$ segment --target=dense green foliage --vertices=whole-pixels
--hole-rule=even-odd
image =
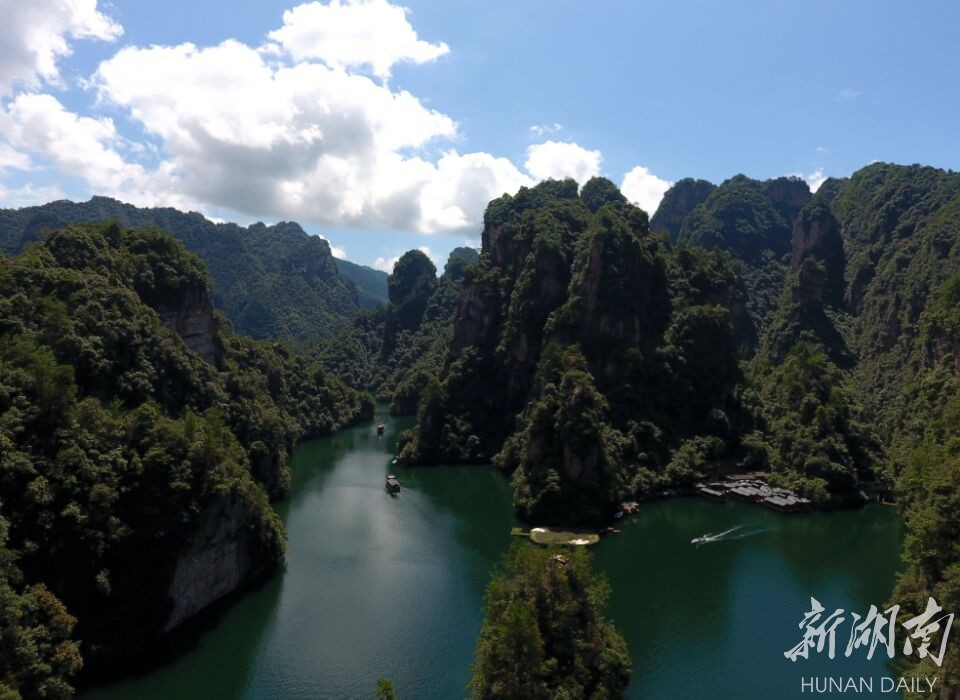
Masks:
[[[486,213],[483,253],[479,265],[468,272],[460,292],[453,340],[441,375],[423,390],[418,428],[408,436],[400,458],[412,462],[493,460],[513,477],[515,503],[522,517],[541,522],[596,523],[607,517],[624,497],[650,494],[664,486],[689,484],[700,471],[670,465],[673,452],[686,441],[708,444],[712,452],[723,452],[740,412],[732,394],[740,375],[728,305],[734,277],[724,254],[688,247],[673,249],[663,237],[649,234],[645,213],[612,194],[610,183],[590,182],[582,190],[601,206],[592,213],[572,181],[548,182],[492,202]]]
[[[704,202],[716,186],[709,182],[704,180],[689,178],[684,178],[673,185],[664,195],[656,211],[650,220],[650,227],[653,232],[666,232],[671,242],[676,242],[685,219],[695,208]]]
[[[630,678],[631,664],[624,640],[601,612],[609,594],[606,582],[593,573],[588,553],[582,548],[569,551],[520,544],[511,548],[487,589],[485,603],[485,619],[478,644],[473,672],[472,688],[474,697],[481,699],[591,698],[596,700],[620,697]]]
[[[801,209],[810,200],[810,193],[804,181],[794,178],[780,178],[761,182],[738,174],[710,191],[704,201],[683,218],[676,240],[682,243],[727,251],[732,256],[738,277],[739,302],[734,306],[737,337],[744,356],[749,356],[770,321],[777,306],[788,268],[787,256],[790,251],[793,228]],[[664,198],[669,207],[670,192]]]
[[[772,469],[771,481],[796,490],[819,506],[859,500],[863,482],[872,481],[882,474],[881,442],[873,430],[862,398],[855,395],[846,376],[822,351],[802,341],[794,345],[782,360],[774,365],[757,364],[753,367],[758,430],[744,440],[750,449],[750,466]]]
[[[899,579],[893,601],[904,606],[901,615],[918,615],[931,595],[948,610],[957,610],[960,563],[956,549],[956,515],[960,482],[956,450],[960,433],[960,365],[957,360],[960,342],[960,174],[930,168],[877,163],[864,168],[845,181],[829,180],[800,214],[793,238],[791,266],[781,306],[766,332],[754,372],[768,435],[750,438],[757,454],[765,454],[787,471],[784,479],[821,498],[842,499],[857,480],[880,480],[880,492],[894,479],[908,530],[904,553],[906,568]],[[923,661],[917,671],[938,675],[945,689],[960,687],[960,657],[952,646],[943,670]],[[791,385],[799,389],[793,398],[784,395]]]
[[[334,260],[338,271],[341,277],[353,283],[357,291],[357,304],[364,309],[372,309],[388,301],[387,274],[381,270],[375,269],[335,257]]]
[[[286,458],[298,438],[325,434],[372,412],[371,402],[311,364],[274,346],[216,330],[204,266],[178,242],[156,230],[130,231],[113,225],[73,227],[55,232],[14,258],[0,258],[0,515],[6,522],[6,545],[23,577],[4,574],[17,588],[0,605],[29,610],[24,620],[51,621],[48,629],[35,632],[49,647],[68,637],[71,624],[56,598],[75,616],[84,654],[96,660],[136,653],[161,632],[175,603],[167,596],[175,566],[207,509],[224,503],[240,514],[234,537],[250,561],[248,580],[272,569],[283,556],[283,531],[267,497],[282,494],[288,480]],[[159,308],[199,330],[189,342],[217,349],[210,365],[165,325]],[[43,661],[49,648],[37,647],[37,664],[47,664],[52,684],[73,667],[63,646],[62,668]],[[38,678],[15,680],[20,691],[33,697],[32,685],[47,681]]]
[[[293,225],[224,227],[172,210],[139,210],[103,200],[0,213],[0,245],[12,251],[41,232],[78,217],[166,223],[210,264],[217,301],[238,329],[286,339],[327,338],[308,360],[200,322],[183,340],[168,328],[207,312],[207,271],[181,245],[155,232],[100,227],[65,230],[0,266],[0,513],[7,520],[6,549],[0,548],[0,624],[14,631],[0,639],[24,659],[11,671],[0,658],[0,684],[34,695],[61,695],[77,667],[74,637],[93,658],[137,647],[162,626],[171,605],[164,597],[174,564],[206,508],[226,496],[243,504],[249,548],[268,566],[279,558],[283,538],[266,498],[286,489],[285,460],[297,438],[328,433],[371,409],[356,389],[376,391],[398,413],[418,413],[418,424],[403,440],[401,458],[409,463],[492,462],[510,475],[518,514],[539,524],[598,525],[625,499],[688,487],[720,463],[770,471],[770,481],[794,488],[824,507],[851,504],[896,488],[909,531],[896,597],[915,614],[932,594],[948,611],[960,608],[956,514],[960,476],[960,175],[931,168],[876,163],[843,180],[828,179],[812,197],[805,183],[788,177],[762,182],[739,175],[719,185],[683,179],[668,192],[651,222],[606,179],[550,181],[491,202],[485,216],[482,252],[455,250],[441,277],[419,250],[403,255],[389,279],[333,261],[327,246]],[[514,553],[491,588],[473,688],[480,697],[588,692],[604,662],[596,657],[578,666],[546,640],[557,631],[538,591],[563,572],[538,554]],[[942,682],[960,684],[960,656],[952,651]],[[582,591],[591,588],[575,555],[571,561]]]
[[[389,304],[374,311],[360,314],[353,323],[320,347],[319,356],[329,371],[355,387],[377,393],[381,398],[390,402],[391,412],[400,415],[412,415],[416,412],[422,390],[430,378],[440,373],[446,348],[452,335],[453,318],[457,308],[460,284],[467,270],[478,258],[477,252],[470,248],[456,248],[451,253],[440,278],[430,281],[429,274],[435,276],[434,266],[419,250],[404,255],[405,261],[392,275],[394,296]],[[412,266],[420,267],[421,285],[417,292],[408,279],[405,285],[400,278],[412,271]]]
[[[956,544],[960,535],[957,514],[960,510],[960,372],[956,352],[960,347],[960,272],[955,272],[932,296],[919,322],[919,342],[914,357],[915,371],[905,381],[903,396],[903,416],[891,450],[901,461],[898,483],[898,496],[907,527],[904,549],[905,571],[901,573],[892,599],[912,615],[922,613],[930,596],[951,613],[960,609],[960,555]],[[936,674],[945,688],[960,689],[960,652],[953,641],[960,632],[960,623],[955,620],[944,666],[938,669],[928,660],[920,662],[910,672]]]
[[[376,693],[377,700],[396,700],[395,691],[392,682],[383,678],[378,679],[376,684],[377,688]]]
[[[307,341],[331,336],[362,307],[368,308],[376,303],[370,296],[377,297],[377,271],[354,265],[344,276],[338,271],[344,268],[333,258],[328,242],[318,236],[308,235],[298,224],[285,222],[270,226],[259,223],[244,227],[229,223],[217,224],[196,213],[185,213],[169,208],[141,209],[104,197],[95,197],[86,203],[56,201],[42,206],[0,211],[0,251],[14,255],[28,242],[39,240],[48,232],[71,224],[117,222],[123,226],[141,228],[156,226],[180,241],[205,262],[213,281],[212,292],[215,305],[225,312],[237,331],[255,338],[291,341]]]
[[[70,678],[78,672],[82,664],[77,642],[70,640],[76,620],[67,613],[62,603],[42,584],[24,585],[13,553],[6,548],[7,536],[7,522],[0,517],[0,698],[12,700],[16,698],[67,698],[72,696],[72,688],[69,684]]]

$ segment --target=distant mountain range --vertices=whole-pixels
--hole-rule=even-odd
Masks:
[[[388,301],[388,273],[339,258],[334,258],[340,276],[346,278],[356,286],[358,295],[358,304],[363,308],[374,308]]]
[[[259,223],[244,227],[231,223],[214,223],[197,212],[186,213],[170,208],[141,208],[106,197],[95,197],[86,202],[56,201],[41,206],[0,210],[0,251],[14,255],[27,243],[41,239],[45,233],[73,224],[115,221],[124,226],[138,228],[157,227],[176,238],[205,261],[213,281],[213,297],[216,307],[224,311],[237,331],[255,338],[302,342],[331,336],[361,309],[369,309],[387,301],[387,273],[334,258],[327,240],[307,233],[296,223],[282,222],[269,226]]]

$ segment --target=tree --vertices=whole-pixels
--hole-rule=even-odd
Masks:
[[[376,694],[377,700],[397,700],[392,682],[383,678],[379,678],[377,681],[377,692]]]
[[[618,698],[630,679],[631,665],[625,642],[601,612],[609,592],[607,583],[592,572],[589,555],[583,550],[546,549],[527,543],[514,543],[487,588],[485,600],[485,618],[477,648],[472,683],[473,696],[478,699],[521,698],[533,700],[558,697],[579,698]]]

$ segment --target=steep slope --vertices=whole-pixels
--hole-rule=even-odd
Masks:
[[[335,257],[335,262],[341,277],[352,282],[357,290],[357,301],[359,306],[364,309],[372,309],[388,301],[388,295],[387,284],[388,274],[382,271]]]
[[[817,269],[820,291],[801,304],[782,308],[763,344],[772,363],[797,338],[835,356],[839,348],[851,359],[846,384],[858,387],[872,411],[871,421],[878,424],[890,475],[896,478],[897,494],[907,528],[904,551],[905,566],[891,600],[907,617],[922,613],[930,596],[949,611],[959,606],[960,561],[957,554],[957,509],[960,502],[960,364],[956,359],[960,350],[960,174],[928,167],[876,163],[857,171],[848,180],[827,182],[801,216],[794,233],[792,261],[795,271],[785,293],[803,286],[804,270]],[[935,668],[929,659],[910,662],[912,674],[937,674],[947,694],[960,687],[960,653],[949,645],[943,665]]]
[[[671,242],[676,242],[686,217],[698,206],[705,202],[709,195],[716,189],[716,185],[704,180],[689,178],[684,178],[673,185],[664,195],[655,213],[650,220],[650,229],[655,232],[663,231],[667,233]]]
[[[16,595],[42,597],[37,614],[59,620],[46,634],[55,642],[71,629],[57,599],[77,621],[76,634],[87,662],[115,661],[139,652],[161,635],[216,600],[274,569],[283,556],[283,529],[267,498],[284,494],[289,477],[285,461],[297,439],[326,434],[373,412],[370,400],[279,347],[224,332],[210,302],[208,276],[203,264],[177,241],[155,230],[134,231],[112,226],[77,226],[53,233],[15,258],[0,257],[0,531],[0,558],[16,556],[16,572],[0,572],[0,587],[12,585]]]
[[[258,223],[245,228],[231,223],[216,224],[197,213],[186,213],[170,208],[143,209],[101,196],[86,202],[57,201],[42,206],[0,211],[0,250],[10,254],[18,252],[25,243],[41,239],[44,233],[70,224],[115,221],[124,226],[139,228],[156,226],[176,238],[205,261],[213,280],[212,296],[216,307],[223,310],[238,331],[255,338],[303,341],[330,336],[357,312],[360,302],[355,284],[340,275],[328,243],[320,237],[308,235],[298,224],[283,222],[270,226]]]
[[[437,279],[434,264],[419,250],[410,251],[401,258],[389,278],[390,298],[388,304],[371,312],[360,314],[352,324],[332,339],[321,344],[318,356],[329,371],[355,387],[375,392],[390,403],[392,412],[403,416],[416,413],[421,391],[431,377],[439,374],[452,331],[460,284],[468,268],[478,260],[478,252],[472,248],[460,247],[451,252],[442,275]]]
[[[608,193],[598,200],[582,201],[574,181],[549,181],[492,202],[486,211],[481,262],[467,273],[460,288],[454,333],[440,378],[430,380],[422,395],[418,427],[407,436],[400,459],[414,463],[486,461],[492,459],[513,476],[514,500],[522,516],[540,522],[597,523],[610,514],[620,498],[692,481],[708,457],[725,452],[731,425],[740,415],[732,392],[739,378],[734,337],[728,309],[733,275],[720,254],[693,248],[672,250],[664,238],[649,234],[646,214],[614,195],[612,183],[586,183],[583,193]]]
[[[960,174],[927,167],[875,163],[856,172],[849,180],[828,180],[801,214],[793,234],[792,273],[785,294],[803,299],[802,303],[783,304],[764,342],[768,358],[774,361],[799,337],[819,343],[838,364],[852,366],[858,383],[868,392],[883,415],[896,422],[904,384],[909,378],[922,343],[927,366],[937,365],[937,342],[920,340],[921,318],[936,292],[960,267]],[[801,289],[816,286],[815,293],[804,293]]]
[[[742,357],[751,356],[778,303],[789,265],[792,232],[800,211],[811,197],[807,184],[797,178],[780,178],[761,182],[739,174],[714,188],[703,181],[681,180],[665,197],[654,219],[676,229],[678,216],[701,195],[706,197],[683,216],[676,238],[679,244],[725,251],[732,257],[739,281],[737,286],[734,322]],[[684,207],[678,206],[678,200],[682,201]]]

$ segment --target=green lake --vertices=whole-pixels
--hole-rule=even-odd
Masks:
[[[460,467],[394,468],[389,465],[399,431],[411,423],[382,415],[387,435],[377,436],[372,423],[300,445],[291,463],[294,475],[291,497],[278,506],[289,537],[286,567],[266,585],[236,600],[172,660],[147,674],[86,691],[85,700],[168,698],[372,698],[378,676],[393,680],[400,700],[465,697],[473,653],[482,618],[482,595],[492,567],[509,544],[513,520],[508,482],[492,469]],[[803,638],[799,624],[814,596],[831,612],[838,607],[864,616],[872,603],[881,606],[887,601],[899,561],[901,523],[894,508],[874,506],[855,511],[782,515],[754,506],[684,498],[644,504],[639,513],[621,522],[622,534],[606,537],[593,550],[595,562],[613,586],[608,612],[630,646],[634,667],[630,698],[799,698],[802,676],[887,676],[883,653],[868,662],[863,647],[843,658],[850,626],[838,629],[836,660],[815,652],[792,663],[782,654]],[[741,526],[731,537],[696,548],[689,543],[694,536]],[[395,472],[404,488],[397,497],[384,491],[384,475]]]

